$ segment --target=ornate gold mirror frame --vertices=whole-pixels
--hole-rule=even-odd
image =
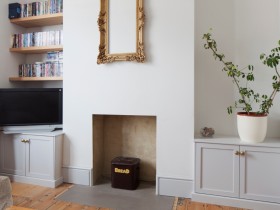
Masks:
[[[135,61],[140,63],[144,63],[145,59],[143,41],[143,33],[144,19],[145,17],[143,7],[143,0],[135,0],[136,2],[136,52],[120,53],[109,54],[109,0],[100,0],[100,12],[99,17],[97,22],[99,27],[100,34],[100,38],[99,53],[97,59],[97,64],[101,64],[110,63],[116,61]]]

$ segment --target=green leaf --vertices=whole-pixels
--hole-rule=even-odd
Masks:
[[[227,109],[228,114],[232,114],[232,106],[229,106]]]

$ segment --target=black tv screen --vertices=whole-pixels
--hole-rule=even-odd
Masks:
[[[3,89],[0,89],[0,126],[13,126],[36,125],[49,125],[62,124],[62,110],[63,92],[62,88],[7,88]]]

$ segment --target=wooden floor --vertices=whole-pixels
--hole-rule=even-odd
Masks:
[[[94,207],[67,202],[56,200],[56,197],[67,190],[73,185],[65,183],[56,188],[50,188],[39,186],[13,182],[12,185],[13,205],[16,206],[13,210],[22,210],[16,207],[22,207],[34,209],[39,210],[111,210],[107,208]]]
[[[215,205],[208,204],[195,202],[191,201],[191,199],[181,198],[176,198],[174,202],[174,205],[173,210],[247,210],[245,209],[244,209],[232,207],[225,206]]]
[[[107,208],[88,206],[69,202],[67,202],[56,200],[56,197],[67,190],[72,187],[72,184],[65,183],[56,188],[50,188],[39,186],[12,182],[12,191],[13,197],[14,207],[8,210],[27,210],[31,209],[42,210],[112,210]],[[202,203],[193,202],[189,199],[179,198],[174,198],[174,205],[172,210],[245,210],[243,209],[235,208],[215,205],[211,205]]]

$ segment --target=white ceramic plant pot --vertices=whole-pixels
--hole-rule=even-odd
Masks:
[[[238,112],[237,115],[237,127],[239,136],[241,140],[242,141],[250,143],[256,143],[263,142],[266,136],[267,130],[267,115],[261,115],[254,113],[250,113],[249,115],[245,112]]]

